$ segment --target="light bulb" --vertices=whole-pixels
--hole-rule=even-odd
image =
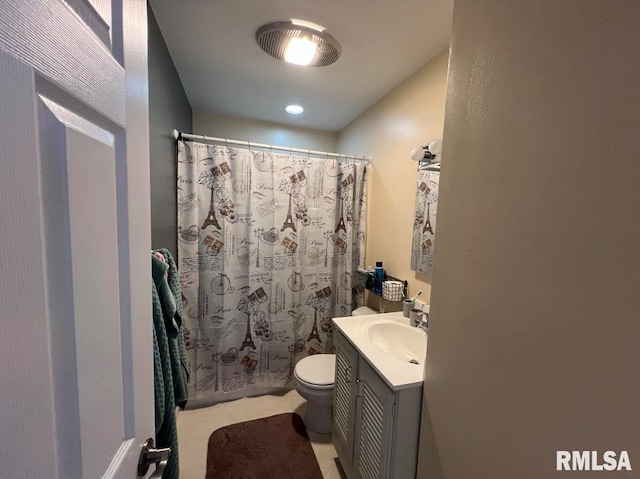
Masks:
[[[299,38],[295,37],[290,39],[285,52],[284,59],[290,63],[303,66],[309,65],[315,57],[317,51],[318,45],[306,37]]]
[[[418,146],[411,150],[410,155],[411,159],[415,161],[419,161],[423,160],[425,156],[425,152],[423,148],[424,147]]]
[[[442,140],[438,139],[431,141],[428,145],[429,152],[433,154],[433,155],[437,155],[441,153],[442,149]]]

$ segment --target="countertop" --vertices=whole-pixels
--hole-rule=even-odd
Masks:
[[[389,320],[403,324],[409,325],[409,319],[404,317],[402,312],[392,312],[379,314],[333,318],[333,322],[346,338],[381,376],[390,387],[395,390],[410,388],[422,385],[423,381],[424,360],[418,365],[406,363],[387,354],[369,342],[360,332],[360,328],[363,323],[373,319],[380,319]]]

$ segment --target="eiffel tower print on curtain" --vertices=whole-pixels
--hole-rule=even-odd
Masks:
[[[178,149],[177,178],[178,225],[184,226],[177,234],[179,267],[182,285],[187,361],[190,373],[189,386],[193,398],[220,401],[228,393],[258,393],[264,389],[288,387],[297,362],[309,355],[334,351],[329,318],[354,309],[363,303],[340,279],[356,270],[363,256],[366,206],[365,164],[316,158],[311,155],[252,150],[243,146],[218,146],[194,141]]]

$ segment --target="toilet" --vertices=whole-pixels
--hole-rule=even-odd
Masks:
[[[332,430],[332,425],[336,354],[317,354],[306,357],[298,362],[294,370],[294,386],[296,390],[307,402],[307,407],[304,419],[305,426],[308,430],[321,434],[330,434]],[[367,307],[361,307],[352,312],[353,316],[372,314],[377,314],[377,312]]]
[[[315,354],[307,357],[299,361],[294,370],[294,386],[297,391],[307,402],[307,407],[304,418],[305,427],[311,431],[322,434],[330,434],[332,430],[332,414],[334,394],[335,370],[335,354]]]
[[[359,307],[352,311],[351,317],[352,316],[356,316],[367,315],[378,314],[378,311],[376,311],[368,307],[364,306],[360,307]]]

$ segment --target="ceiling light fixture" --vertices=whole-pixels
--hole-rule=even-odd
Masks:
[[[304,111],[303,107],[299,105],[288,105],[285,109],[286,112],[293,115],[299,115],[303,113]]]
[[[299,20],[270,23],[262,26],[256,31],[256,40],[261,49],[274,58],[298,65],[313,66],[327,66],[337,61],[341,53],[341,48],[338,42],[320,26]]]
[[[317,52],[318,45],[306,37],[299,38],[295,37],[290,39],[285,51],[284,58],[288,63],[304,66],[308,66],[313,60]]]
[[[439,171],[441,161],[442,141],[441,139],[435,139],[425,145],[416,147],[410,151],[410,158],[418,163],[418,170],[427,169],[431,169]]]

